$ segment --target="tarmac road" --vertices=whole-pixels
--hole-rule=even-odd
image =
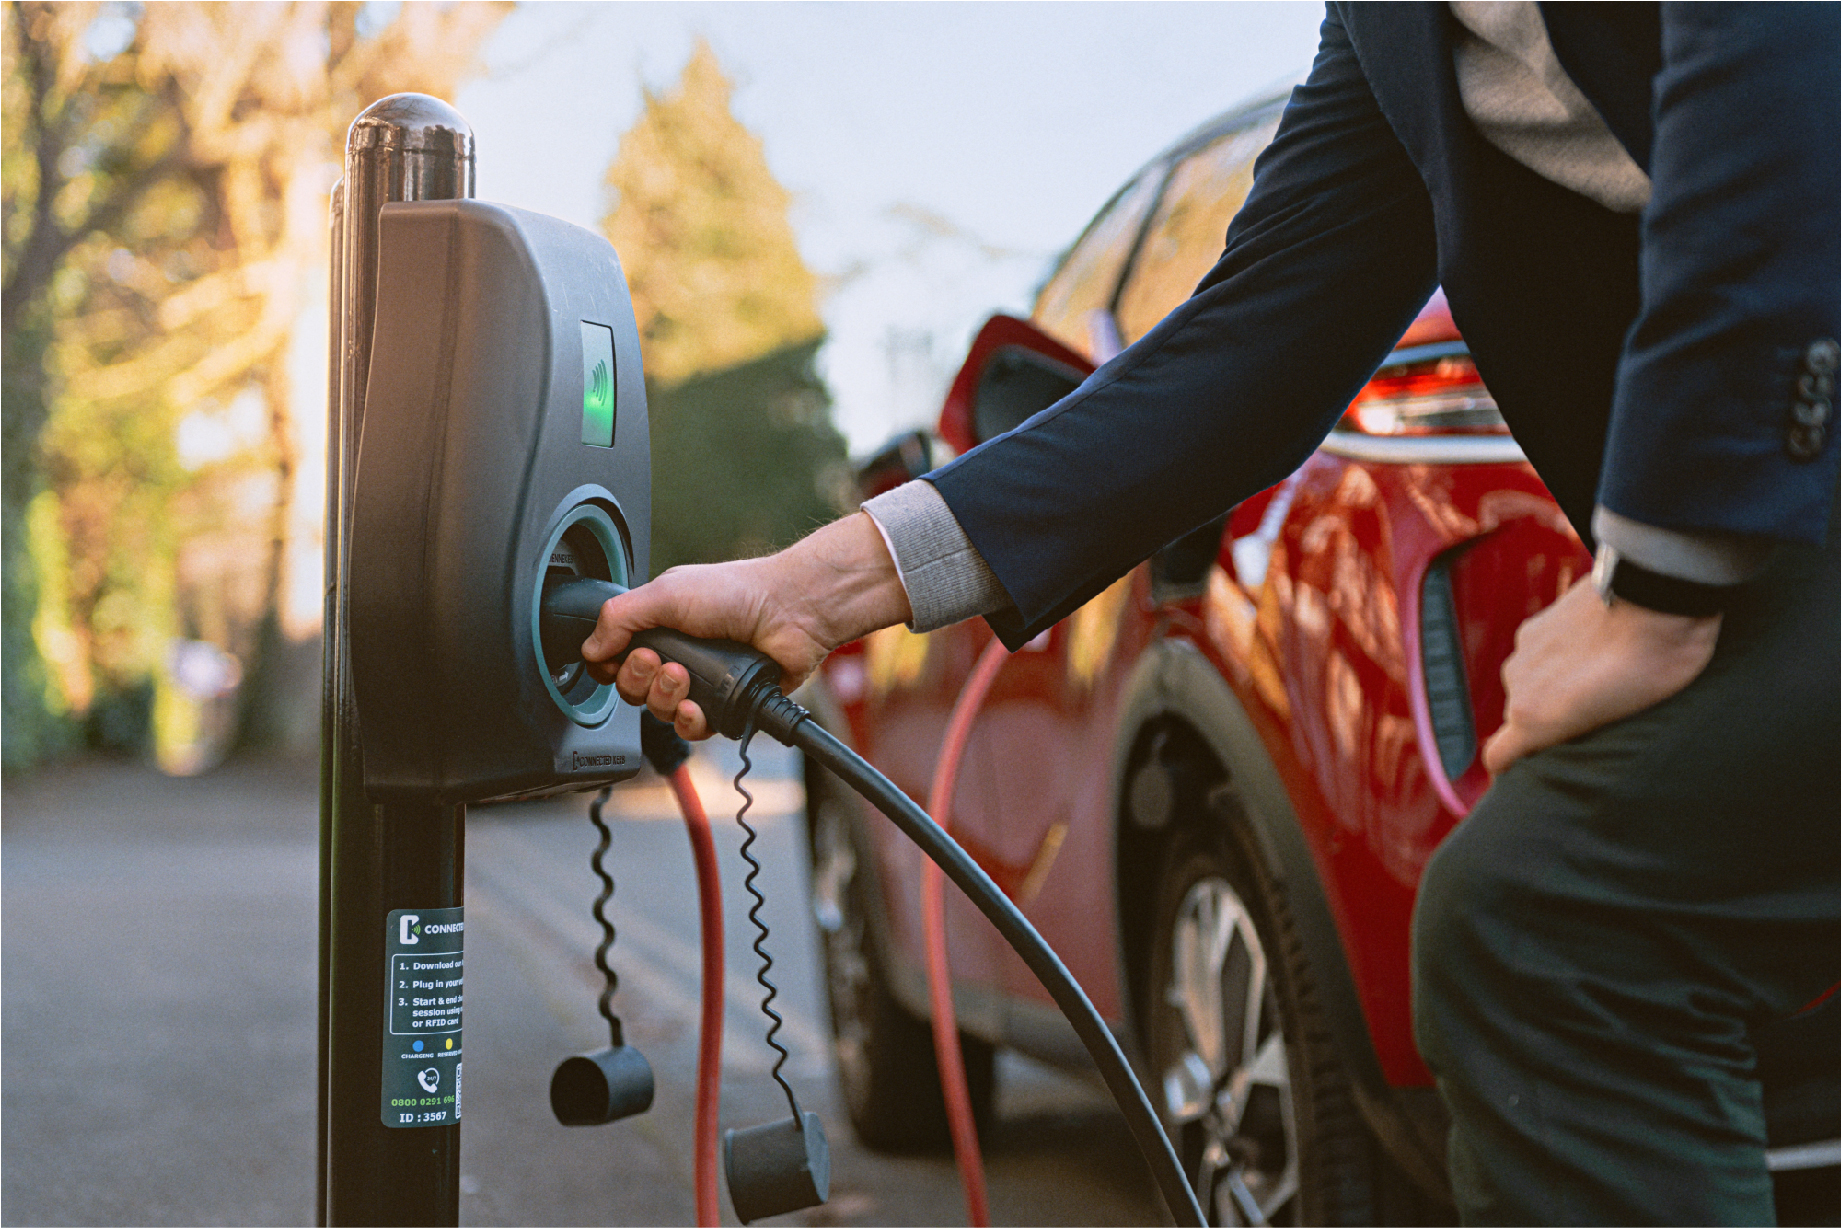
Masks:
[[[237,764],[201,779],[173,780],[136,765],[82,762],[5,790],[0,845],[4,892],[1,1223],[10,1224],[296,1224],[313,1220],[317,783],[312,764]],[[699,973],[694,879],[684,829],[659,782],[618,787],[613,803],[617,1000],[629,1038],[653,1063],[658,1093],[649,1114],[604,1128],[557,1126],[546,1103],[549,1074],[561,1057],[605,1044],[591,954],[600,934],[587,909],[599,888],[587,865],[595,841],[583,797],[475,810],[468,818],[466,1044],[473,1059],[462,1134],[463,1224],[682,1224],[692,1222],[690,1147]],[[772,1222],[816,1224],[955,1224],[965,1219],[950,1156],[887,1157],[857,1147],[833,1088],[815,938],[807,907],[798,776],[790,753],[763,747],[754,776],[761,856],[789,1078],[802,1104],[824,1117],[833,1151],[833,1195],[827,1206]],[[994,1222],[1010,1224],[1119,1224],[1164,1222],[1124,1126],[1097,1085],[1003,1057],[998,1122],[986,1144]],[[728,978],[723,1123],[743,1127],[786,1114],[765,1044],[732,793],[733,747],[706,748],[693,769],[715,822],[724,878]]]

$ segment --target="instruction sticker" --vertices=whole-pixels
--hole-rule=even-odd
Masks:
[[[464,908],[392,911],[388,914],[385,941],[387,995],[383,1041],[382,1120],[386,1127],[407,1128],[456,1124],[461,1116],[462,1015],[464,970]]]

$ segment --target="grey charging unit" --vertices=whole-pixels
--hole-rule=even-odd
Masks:
[[[650,508],[649,435],[637,332],[617,256],[604,238],[554,218],[481,201],[391,203],[381,208],[376,321],[357,478],[349,572],[352,664],[367,793],[375,800],[414,799],[453,804],[574,790],[632,777],[640,765],[639,714],[576,662],[553,668],[545,662],[538,626],[542,586],[547,575],[577,575],[632,586],[646,577]]]

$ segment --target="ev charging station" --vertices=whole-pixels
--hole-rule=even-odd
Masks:
[[[649,428],[636,326],[617,255],[601,236],[542,215],[474,200],[473,134],[455,110],[432,97],[403,93],[372,104],[349,129],[343,182],[334,191],[321,798],[318,1213],[320,1224],[457,1224],[459,1211],[459,1127],[463,1109],[464,833],[466,804],[597,788],[636,775],[642,759],[641,714],[585,672],[579,647],[604,601],[647,577],[650,518]],[[979,866],[916,805],[779,691],[780,667],[746,646],[654,628],[633,639],[684,665],[713,730],[745,740],[758,731],[803,751],[884,813],[973,900],[1041,980],[1091,1053],[1179,1224],[1204,1222],[1181,1166],[1116,1040],[1065,966]],[[726,1134],[722,1153],[732,1202],[743,1222],[816,1205],[827,1196],[829,1161],[821,1123],[783,1085],[792,1117]],[[564,1124],[603,1124],[651,1105],[652,1070],[621,1036],[606,1003],[613,1045],[558,1067],[551,1106]]]
[[[636,329],[617,258],[604,239],[551,218],[473,201],[474,144],[465,120],[438,99],[400,94],[373,105],[353,124],[334,210],[333,401],[329,451],[325,708],[323,717],[319,1215],[322,1223],[455,1223],[458,1216],[458,1124],[463,1111],[464,807],[469,802],[592,787],[634,776],[640,764],[639,716],[575,663],[549,668],[539,646],[538,605],[546,575],[559,572],[627,585],[646,573],[650,509],[649,437]]]
[[[319,1218],[325,1224],[452,1224],[458,1220],[458,1130],[464,1104],[464,820],[466,804],[597,788],[635,776],[642,758],[641,713],[587,673],[579,649],[604,601],[647,575],[651,498],[649,432],[637,330],[619,260],[603,237],[546,216],[472,200],[474,149],[465,121],[443,102],[399,94],[367,108],[350,129],[344,181],[334,195],[334,291],[322,788]],[[829,1157],[817,1117],[796,1113],[791,1120],[733,1132],[723,1147],[737,1212],[752,1219],[824,1201]],[[551,1083],[552,1108],[564,1125],[601,1125],[651,1106],[652,1068],[623,1037],[603,998],[613,1045],[563,1062]],[[779,671],[757,659],[741,661],[729,680],[772,687]],[[694,659],[703,646],[678,638],[677,660]]]
[[[642,759],[641,713],[587,673],[579,651],[603,601],[647,576],[651,500],[649,432],[637,328],[617,255],[603,237],[541,214],[472,200],[475,150],[466,122],[442,101],[399,94],[372,105],[351,126],[344,181],[334,193],[334,292],[322,780],[319,1222],[329,1224],[456,1224],[460,1123],[463,1111],[464,821],[466,804],[593,789],[635,776]],[[736,1209],[749,1220],[824,1201],[829,1156],[815,1115],[794,1118],[732,1133],[723,1147]],[[651,1106],[653,1072],[610,1015],[612,1046],[563,1061],[551,1084],[551,1106],[564,1125],[601,1125]],[[759,659],[742,661],[730,681],[771,686],[779,671]],[[680,660],[695,659],[703,645],[657,632]]]

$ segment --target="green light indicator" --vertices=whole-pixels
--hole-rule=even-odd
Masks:
[[[614,445],[616,413],[615,366],[612,332],[608,326],[581,321],[583,380],[582,443],[610,448]]]

